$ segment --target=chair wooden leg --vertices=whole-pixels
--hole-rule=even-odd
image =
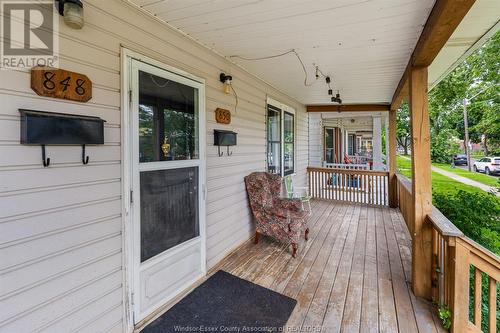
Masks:
[[[297,254],[298,246],[298,244],[294,243],[292,243],[292,251],[293,249],[292,256],[294,258],[296,258]]]
[[[308,227],[305,231],[305,240],[308,240],[309,238],[309,229]]]
[[[258,244],[260,237],[260,233],[256,231],[255,233],[254,244]]]

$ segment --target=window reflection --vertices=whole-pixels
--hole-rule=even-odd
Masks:
[[[294,173],[294,115],[285,111],[284,116],[284,174],[287,175]]]
[[[267,166],[268,171],[272,173],[281,174],[281,110],[270,105],[268,105],[268,121],[267,125],[268,141],[267,158],[268,168]]]
[[[198,153],[198,139],[197,132],[198,120],[197,89],[144,72],[140,71],[139,76],[139,159],[140,163],[160,161],[186,160],[199,158]]]

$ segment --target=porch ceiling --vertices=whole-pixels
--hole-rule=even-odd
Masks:
[[[344,103],[386,103],[390,101],[433,5],[435,0],[319,0],[315,1],[293,0],[237,0],[231,1],[209,0],[129,0],[137,5],[210,48],[227,57],[235,55],[251,58],[264,57],[295,49],[302,59],[309,75],[309,83],[314,79],[314,64],[318,65],[322,72],[332,77],[334,90],[339,89]],[[326,85],[323,79],[308,87],[304,87],[304,73],[298,60],[292,53],[282,57],[267,60],[249,61],[232,57],[231,60],[305,104],[318,104],[330,102]],[[235,86],[239,78],[235,77]],[[229,67],[225,71],[232,72]]]
[[[496,0],[477,0],[459,25],[443,48],[441,50],[429,68],[429,87],[433,87],[462,61],[467,56],[479,47],[500,28],[500,1]]]

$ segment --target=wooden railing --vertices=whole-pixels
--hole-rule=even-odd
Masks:
[[[363,164],[359,164],[335,163],[329,163],[323,162],[323,167],[327,168],[338,169],[357,170],[370,170],[370,167],[368,163]]]
[[[433,299],[439,304],[446,306],[451,310],[452,332],[482,332],[481,321],[487,315],[487,325],[482,325],[488,327],[487,332],[500,332],[497,321],[498,283],[500,279],[500,257],[484,248],[472,240],[464,236],[462,232],[437,209],[433,207],[432,213],[427,216],[426,221],[432,227],[432,258],[430,264],[432,268],[431,282]],[[406,177],[398,174],[398,192],[400,209],[413,238],[414,232],[411,211],[412,200],[411,183]],[[488,302],[483,302],[484,297],[488,298]],[[486,309],[482,306],[487,303]]]
[[[399,206],[401,212],[409,230],[410,234],[414,234],[414,226],[413,217],[412,213],[413,209],[412,188],[410,180],[402,175],[398,174],[397,177],[397,190]]]
[[[309,191],[311,196],[315,198],[335,200],[386,206],[388,203],[388,172],[373,171],[365,170],[354,170],[330,168],[308,167],[309,185]]]

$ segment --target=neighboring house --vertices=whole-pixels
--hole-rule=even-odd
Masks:
[[[476,143],[470,142],[469,144],[469,148],[471,153],[475,152],[479,152],[483,151],[483,148],[481,143]],[[461,151],[465,151],[464,140],[458,140],[460,147]]]
[[[388,131],[388,112],[369,112],[363,113],[359,112],[327,113],[318,113],[309,114],[309,127],[315,129],[309,132],[309,144],[310,166],[321,166],[326,163],[341,164],[347,163],[358,164],[369,164],[373,170],[383,170],[387,169],[383,158],[382,149],[382,131]]]

